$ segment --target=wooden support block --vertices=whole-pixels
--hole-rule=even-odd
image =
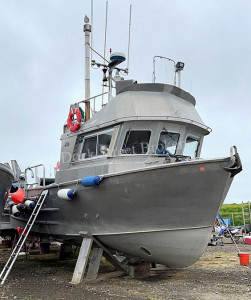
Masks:
[[[61,244],[60,256],[60,260],[68,260],[73,258],[73,253],[72,246],[73,245],[69,244],[63,243],[65,244]]]
[[[129,264],[129,276],[132,277],[137,278],[141,278],[146,277],[150,275],[150,263],[148,262],[139,262],[141,263]]]
[[[40,243],[42,254],[49,254],[50,252],[50,245],[52,244],[48,243],[42,243],[44,242]]]
[[[81,282],[84,275],[88,259],[90,252],[92,246],[93,240],[92,238],[83,238],[83,239],[79,254],[77,261],[72,279],[71,284],[78,284]]]
[[[103,252],[103,249],[101,248],[93,248],[91,260],[90,261],[88,270],[86,279],[96,279],[97,277]]]
[[[93,242],[95,243],[93,250],[92,257],[89,266],[86,279],[89,281],[92,280],[96,280],[102,256],[103,255],[106,259],[112,263],[119,272],[114,272],[110,273],[105,276],[101,276],[102,280],[106,278],[116,276],[120,276],[128,272],[127,266],[119,262],[108,249],[93,236],[86,232],[81,230],[80,234],[83,238],[82,244],[80,250],[80,251],[72,279],[71,284],[78,284],[82,281],[85,271],[88,259]]]

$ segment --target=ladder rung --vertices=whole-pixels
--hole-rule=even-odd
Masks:
[[[44,190],[39,196],[39,198],[33,211],[29,219],[28,220],[26,225],[22,233],[19,237],[18,241],[11,254],[9,259],[5,265],[5,266],[1,274],[4,277],[0,277],[1,283],[3,285],[5,281],[20,251],[22,246],[26,246],[24,244],[28,236],[30,228],[32,227],[36,219],[36,218],[40,211],[43,203],[48,193],[48,190]],[[30,197],[33,198],[37,198],[35,197]],[[6,272],[4,271],[9,270]],[[28,229],[28,234],[27,232]]]

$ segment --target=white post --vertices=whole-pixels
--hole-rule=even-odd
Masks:
[[[178,87],[181,88],[181,71],[177,71],[178,77]]]
[[[90,261],[86,279],[96,279],[97,277],[100,264],[103,252],[103,249],[101,248],[93,248],[92,256]]]
[[[79,254],[75,268],[71,283],[74,284],[78,284],[82,281],[85,271],[88,259],[92,245],[93,241],[92,238],[83,238],[83,239]]]
[[[85,33],[85,98],[86,102],[85,105],[85,109],[86,121],[90,119],[90,101],[88,100],[90,97],[90,41],[91,25],[87,23],[89,23],[89,18],[87,17],[85,17],[84,31]]]

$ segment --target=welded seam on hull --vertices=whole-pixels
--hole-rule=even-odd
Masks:
[[[160,229],[152,230],[142,231],[122,232],[104,233],[93,233],[92,235],[96,236],[99,235],[112,235],[129,234],[147,233],[156,232],[174,231],[188,230],[201,229],[212,228],[213,226],[214,225],[209,225],[207,226],[192,227],[186,228],[180,228],[164,229],[158,230]]]
[[[210,226],[192,227],[188,228],[184,228],[168,229],[160,230],[142,231],[127,232],[111,233],[100,233],[90,234],[94,236],[114,235],[131,234],[147,233],[156,232],[174,231],[188,230],[199,229],[203,229],[210,228],[214,227],[210,225]],[[72,233],[67,233],[66,236],[80,236],[80,234]]]

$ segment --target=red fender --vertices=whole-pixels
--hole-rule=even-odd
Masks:
[[[18,189],[18,191],[14,193],[12,193],[11,198],[13,202],[18,204],[19,203],[23,202],[25,199],[25,194],[23,189]]]
[[[71,108],[68,117],[67,122],[67,126],[70,130],[72,132],[76,131],[80,128],[82,117],[81,118],[81,113],[79,109],[75,107],[76,108]],[[76,116],[76,118],[74,121],[74,116]]]
[[[24,229],[21,227],[17,227],[17,231],[20,236],[22,234]],[[25,236],[27,234],[27,230],[24,234]]]

